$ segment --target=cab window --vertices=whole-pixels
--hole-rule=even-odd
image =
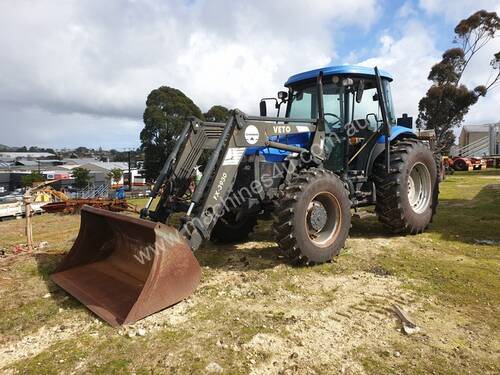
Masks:
[[[392,96],[390,88],[390,82],[384,79],[382,82],[384,93],[385,98],[387,103],[387,113],[389,121],[392,124],[396,124],[397,121],[393,105]]]
[[[368,128],[374,132],[377,128],[377,124],[374,116],[366,116],[371,113],[376,115],[379,120],[381,119],[379,103],[377,100],[373,100],[377,91],[375,87],[372,88],[365,88],[363,94],[362,99],[360,103],[358,103],[353,100],[354,107],[353,120],[367,119],[369,122]]]
[[[294,91],[289,105],[289,118],[316,118],[316,96],[315,87]]]
[[[342,127],[344,122],[342,116],[342,101],[343,89],[333,84],[325,84],[323,87],[324,115],[325,113],[326,129],[327,133],[333,131]]]
[[[309,87],[294,90],[289,103],[288,117],[293,118],[318,118],[317,99],[317,93],[316,86],[314,85]],[[323,97],[325,117],[327,128],[327,132],[332,131],[332,129],[341,127],[343,122],[341,112],[341,93],[344,90],[332,84],[325,84],[323,87]]]

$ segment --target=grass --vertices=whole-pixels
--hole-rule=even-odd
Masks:
[[[405,287],[415,291],[423,300],[427,298],[426,309],[434,314],[446,314],[446,326],[464,327],[476,333],[481,332],[485,343],[493,348],[498,347],[500,284],[500,172],[495,170],[476,174],[458,173],[449,177],[441,186],[439,213],[427,233],[412,238],[378,257],[377,261],[385,269],[405,281]],[[484,353],[475,353],[476,346],[465,333],[441,347],[414,340],[410,342],[399,340],[393,345],[408,354],[400,359],[381,351],[375,351],[369,346],[359,352],[364,368],[370,373],[385,373],[395,371],[419,374],[436,373],[451,374],[472,369],[477,373],[494,373],[498,371],[498,358]]]
[[[222,246],[207,242],[196,254],[203,269],[202,283],[190,299],[127,328],[116,329],[103,324],[82,305],[55,286],[48,277],[73,242],[79,227],[79,216],[44,215],[33,217],[35,242],[46,241],[49,245],[33,254],[14,254],[15,246],[24,243],[23,219],[0,223],[0,247],[9,256],[0,260],[0,370],[28,374],[88,373],[109,374],[206,373],[205,367],[213,361],[224,368],[224,373],[247,373],[258,367],[262,373],[329,373],[334,368],[353,373],[406,373],[411,374],[498,373],[500,280],[500,170],[453,174],[442,183],[438,213],[426,234],[405,237],[388,235],[374,217],[354,221],[351,235],[343,252],[334,262],[307,268],[297,268],[284,264],[270,235],[270,222],[261,221],[248,243]],[[421,333],[410,336],[402,335],[398,319],[390,312],[393,302],[403,306],[422,329]],[[147,331],[144,337],[127,335],[142,327]],[[139,199],[132,202],[142,208],[147,199]]]
[[[495,316],[498,312],[493,301],[500,301],[500,254],[498,245],[487,246],[480,244],[487,240],[500,245],[500,181],[489,179],[499,175],[489,171],[473,179],[469,174],[459,174],[451,176],[442,185],[442,197],[439,208],[439,212],[430,231],[416,238],[410,238],[410,246],[402,246],[380,257],[382,266],[403,279],[420,280],[425,282],[418,285],[409,285],[420,293],[433,294],[454,306],[460,306],[468,310],[471,315],[482,316],[490,329],[499,329],[499,323]]]
[[[145,206],[148,200],[149,199],[145,197],[143,198],[139,198],[127,199],[128,203],[135,205],[137,208],[139,210]],[[153,210],[155,209],[159,199],[157,198],[154,200],[153,201],[151,206],[151,210]]]

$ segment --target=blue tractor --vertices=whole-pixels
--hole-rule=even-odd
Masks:
[[[289,261],[298,264],[314,264],[330,261],[343,247],[350,230],[352,209],[373,205],[379,220],[392,232],[414,234],[422,232],[431,222],[437,203],[438,184],[436,163],[432,152],[412,131],[407,116],[397,121],[391,95],[390,84],[393,79],[388,73],[374,68],[351,66],[331,66],[294,75],[285,82],[286,91],[280,91],[276,98],[265,98],[260,103],[260,116],[251,116],[235,109],[226,123],[206,122],[196,118],[188,119],[164,165],[139,219],[86,207],[82,211],[82,230],[70,253],[52,277],[55,281],[112,324],[132,322],[187,297],[195,289],[200,277],[200,268],[193,253],[204,240],[227,242],[244,240],[254,227],[259,216],[274,215],[274,235],[280,250]],[[196,168],[203,153],[210,154],[200,180],[196,175]],[[177,230],[167,225],[173,213],[184,212]],[[267,104],[272,100],[277,113],[276,117],[267,116]]]

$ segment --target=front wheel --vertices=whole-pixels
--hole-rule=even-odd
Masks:
[[[316,168],[302,171],[290,181],[284,190],[284,195],[280,200],[278,209],[276,210],[274,228],[277,243],[283,253],[291,262],[301,264],[323,263],[328,261],[338,254],[344,245],[349,232],[351,220],[350,208],[351,204],[346,188],[338,176],[329,171]]]
[[[219,218],[212,231],[210,239],[215,242],[222,243],[234,243],[244,241],[246,240],[257,224],[257,220],[255,216],[247,215],[239,217],[236,212],[231,212],[231,211]]]
[[[383,160],[379,160],[374,169],[374,178],[376,186],[376,212],[380,221],[396,233],[409,233],[413,234],[420,233],[426,228],[431,221],[436,209],[438,201],[438,180],[436,164],[433,154],[429,148],[421,142],[413,139],[404,139],[391,146],[390,170],[387,174]]]

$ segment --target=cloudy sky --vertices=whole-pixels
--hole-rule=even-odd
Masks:
[[[290,74],[327,65],[351,64],[376,65],[394,74],[393,93],[397,112],[416,115],[418,101],[428,88],[427,74],[431,65],[438,61],[442,52],[452,46],[453,29],[459,20],[482,8],[500,13],[500,2],[496,0],[471,0],[440,1],[436,0],[262,1],[212,0],[169,1],[137,0],[76,1],[38,0],[0,0],[0,143],[13,146],[32,145],[61,148],[81,145],[108,148],[138,147],[146,96],[154,88],[164,85],[180,88],[204,111],[216,104],[239,108],[249,113],[257,113],[259,98],[276,94]],[[474,107],[466,118],[466,124],[499,121],[500,90],[496,90]],[[500,50],[500,37],[485,48],[470,67],[463,82],[472,85],[484,83],[490,74],[488,63],[494,51]]]

